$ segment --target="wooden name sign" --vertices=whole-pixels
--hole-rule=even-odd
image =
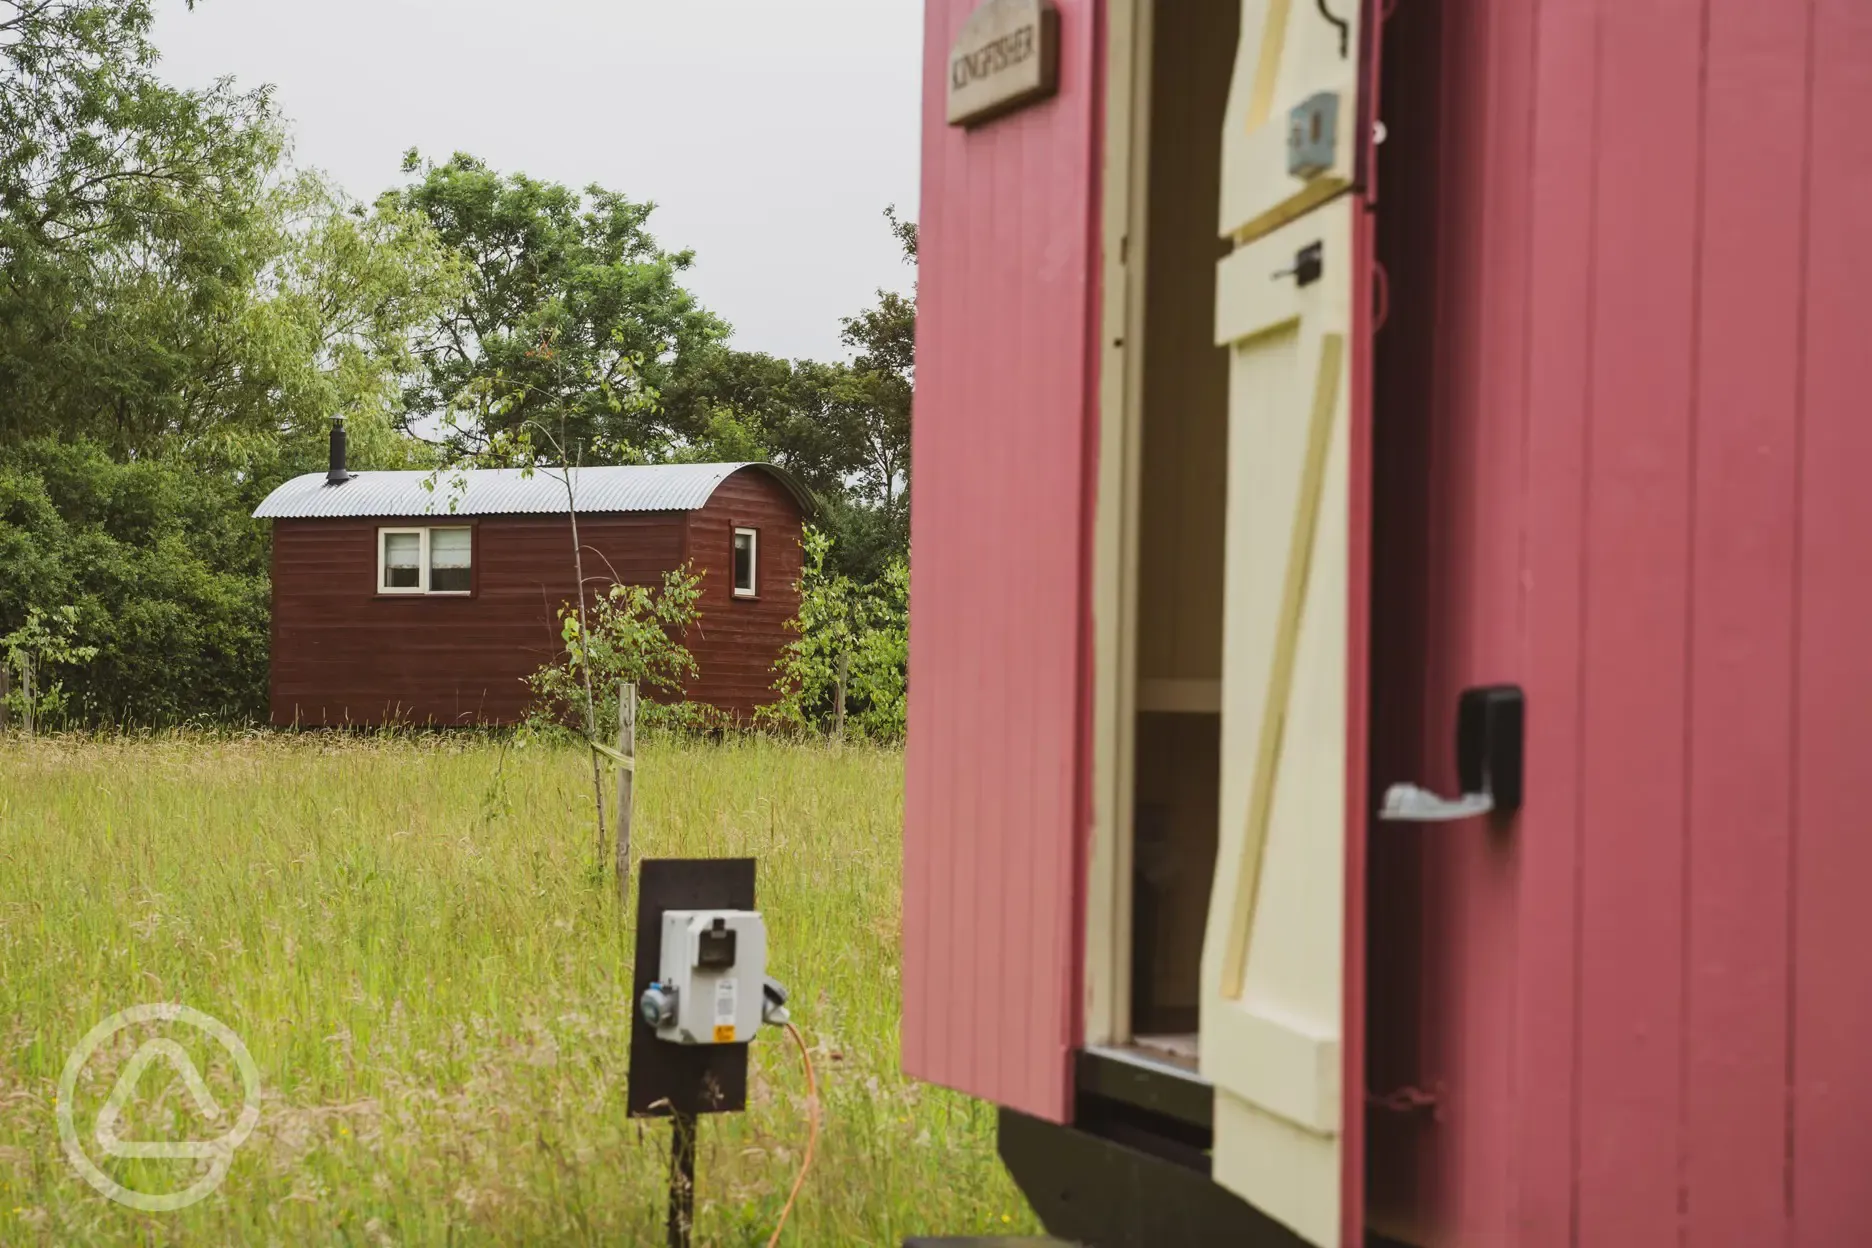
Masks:
[[[1052,0],[984,0],[967,19],[950,52],[946,121],[951,125],[974,126],[1056,93],[1058,74],[1058,14]]]

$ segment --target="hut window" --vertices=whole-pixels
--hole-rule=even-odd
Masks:
[[[733,549],[734,596],[752,597],[757,593],[756,569],[757,549],[757,530],[737,527],[734,532]]]
[[[379,591],[388,594],[466,594],[472,591],[472,531],[466,527],[436,528],[384,529],[379,531]]]
[[[381,564],[380,587],[383,592],[422,592],[422,530],[383,530],[380,535],[381,549]]]
[[[429,531],[429,593],[468,593],[471,589],[471,531],[466,528],[438,528]]]

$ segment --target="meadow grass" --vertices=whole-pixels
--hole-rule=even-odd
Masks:
[[[625,1115],[632,922],[594,862],[589,773],[582,753],[559,747],[506,748],[485,739],[257,736],[0,743],[0,1244],[661,1244],[669,1126]],[[898,1068],[901,754],[747,739],[720,744],[651,742],[639,770],[636,842],[642,856],[757,856],[773,973],[793,990],[792,1010],[816,1059],[826,1120],[818,1160],[786,1233],[785,1243],[892,1245],[915,1233],[1032,1232],[1038,1228],[995,1158],[993,1109],[907,1079]],[[258,1062],[263,1087],[261,1120],[216,1195],[177,1212],[137,1213],[98,1196],[64,1159],[53,1102],[69,1050],[102,1018],[143,1002],[183,1002],[232,1026]],[[799,1163],[808,1120],[798,1052],[771,1028],[753,1046],[748,1113],[705,1118],[698,1133],[697,1244],[764,1244]],[[123,1138],[214,1138],[174,1079],[147,1073],[118,1131]],[[131,1027],[88,1064],[74,1104],[82,1139],[126,1058],[147,1034]],[[177,1190],[199,1172],[199,1161],[111,1160],[106,1171],[150,1190]],[[186,1043],[221,1107],[241,1103],[239,1078],[216,1046]]]

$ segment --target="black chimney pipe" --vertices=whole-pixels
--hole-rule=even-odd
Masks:
[[[327,479],[327,485],[340,485],[352,478],[346,466],[347,440],[343,417],[336,417],[333,421],[330,436],[330,464]]]

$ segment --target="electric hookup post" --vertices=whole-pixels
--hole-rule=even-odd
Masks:
[[[632,1000],[638,1004],[632,1018],[628,1081],[628,1111],[632,1117],[670,1117],[672,1124],[668,1235],[669,1248],[689,1248],[693,1227],[696,1125],[701,1114],[741,1112],[746,1104],[748,1045],[763,1023],[785,1024],[785,990],[766,976],[766,930],[755,904],[754,859],[661,859],[641,862]]]

